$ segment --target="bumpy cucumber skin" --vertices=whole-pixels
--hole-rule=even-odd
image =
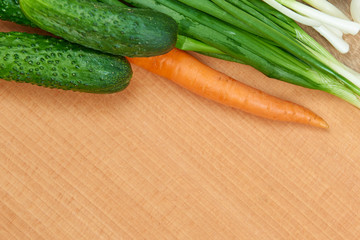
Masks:
[[[170,17],[164,14],[148,9],[136,9],[115,7],[108,4],[85,0],[20,0],[20,5],[25,16],[41,28],[65,39],[72,42],[107,53],[131,57],[146,57],[164,54],[168,52],[175,46],[177,37],[177,23]]]
[[[36,27],[35,23],[34,25],[30,20],[28,20],[22,12],[19,4],[19,0],[0,0],[0,20],[9,21],[22,25],[27,26]],[[117,0],[90,0],[88,1],[93,1],[99,3],[104,3],[118,7],[126,7],[126,5],[122,3]]]
[[[15,32],[9,32],[7,33],[0,33],[0,78],[13,81],[30,83],[44,87],[92,93],[111,93],[118,92],[126,88],[129,84],[132,74],[132,70],[128,61],[123,57],[109,55],[68,42],[64,40],[51,37],[25,33]]]
[[[35,27],[35,25],[29,20],[25,17],[21,11],[19,3],[19,0],[0,0],[0,19],[2,20],[14,22],[21,25],[30,26]]]

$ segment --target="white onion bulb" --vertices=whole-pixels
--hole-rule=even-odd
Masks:
[[[350,10],[351,8],[351,13],[353,20],[359,23],[360,23],[360,0],[352,0]]]

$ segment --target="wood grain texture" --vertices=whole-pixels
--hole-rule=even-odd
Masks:
[[[247,239],[252,240],[279,239],[360,240],[360,136],[360,111],[341,100],[322,92],[302,88],[274,80],[270,82],[244,82],[272,94],[308,107],[326,119],[330,125],[329,131],[295,124],[282,123],[261,119],[198,97],[168,81],[134,66],[134,77],[129,87],[123,92],[110,95],[96,95],[53,90],[30,85],[4,81],[0,82],[0,239],[75,240],[108,239]],[[353,50],[348,55],[339,55],[329,47],[330,51],[349,66],[360,71],[360,35],[348,37]],[[196,55],[200,59],[211,66],[235,78],[242,75],[236,64]],[[0,31],[22,30],[33,31],[10,23],[0,22]],[[346,9],[351,1],[337,0],[336,4]],[[318,41],[325,41],[315,34]]]

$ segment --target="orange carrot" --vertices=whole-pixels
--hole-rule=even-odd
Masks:
[[[166,54],[154,57],[132,58],[127,58],[130,62],[158,75],[166,78],[191,91],[194,93],[222,104],[236,108],[251,114],[270,119],[275,120],[300,123],[322,128],[328,128],[328,124],[320,117],[311,111],[297,104],[274,97],[259,90],[246,85],[202,63],[194,57],[183,51],[178,49],[174,49]],[[249,72],[246,77],[251,77],[253,73]],[[250,68],[246,71],[258,71]]]

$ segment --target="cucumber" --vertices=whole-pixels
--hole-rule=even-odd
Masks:
[[[126,88],[129,84],[132,74],[131,66],[125,58],[102,53],[64,40],[42,35],[17,32],[10,32],[6,33],[0,33],[0,78],[13,81],[30,83],[45,87],[92,93],[112,93],[120,91]]]
[[[27,26],[36,27],[36,25],[26,18],[22,12],[19,4],[19,0],[0,0],[0,19],[5,21],[9,21],[22,25]],[[119,7],[126,7],[126,5],[122,3],[117,0],[88,0],[91,1],[103,3]]]
[[[110,54],[132,57],[146,57],[164,54],[168,52],[175,47],[177,36],[177,23],[170,17],[162,13],[149,9],[134,9],[126,7],[115,7],[106,3],[99,3],[95,1],[83,0],[20,0],[20,5],[22,10],[26,17],[42,29],[69,41],[75,43]]]
[[[35,27],[36,25],[26,18],[21,11],[20,7],[19,2],[18,0],[0,0],[0,18],[1,20],[14,22],[21,25],[24,25],[28,26]]]

